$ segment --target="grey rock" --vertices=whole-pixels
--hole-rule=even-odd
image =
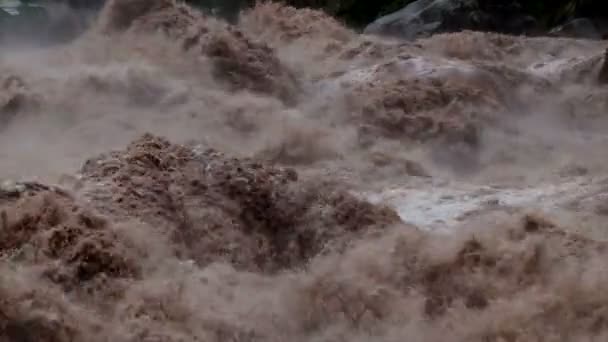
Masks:
[[[412,3],[398,11],[380,18],[367,26],[364,32],[368,34],[381,34],[396,35],[402,38],[410,40],[427,35],[440,29],[443,23],[445,16],[454,11],[460,6],[466,5],[466,2],[447,0],[420,0]]]
[[[601,39],[602,37],[596,26],[593,21],[587,18],[577,18],[566,22],[566,23],[551,30],[549,34],[553,36],[558,36],[575,38],[594,39]]]
[[[411,3],[402,9],[398,11],[378,19],[366,27],[363,33],[395,36],[408,40],[412,40],[442,32],[451,32],[465,30],[479,30],[518,34],[533,30],[537,26],[534,18],[524,15],[519,4],[515,1],[498,0],[491,2],[481,2],[477,0],[419,0]]]

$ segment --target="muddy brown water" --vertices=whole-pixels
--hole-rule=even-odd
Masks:
[[[508,341],[603,341],[608,335],[606,210],[608,198],[606,156],[608,88],[597,83],[606,46],[604,42],[554,38],[525,38],[470,31],[439,35],[410,43],[357,34],[317,11],[264,3],[242,14],[234,26],[206,16],[173,0],[110,0],[87,32],[69,44],[43,48],[9,47],[0,51],[0,341]]]

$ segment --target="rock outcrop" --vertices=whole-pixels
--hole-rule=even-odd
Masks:
[[[425,37],[435,33],[459,31],[467,29],[519,34],[530,32],[536,27],[535,19],[524,14],[517,2],[507,1],[496,1],[487,3],[475,0],[419,0],[409,4],[401,10],[380,18],[366,27],[365,33],[389,35],[411,40],[421,37]]]

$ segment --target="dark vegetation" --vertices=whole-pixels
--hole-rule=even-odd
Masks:
[[[601,0],[479,0],[479,7],[500,7],[511,8],[516,7],[521,8],[523,12],[535,17],[545,29],[559,24],[570,18],[578,16],[593,17],[608,17],[608,1]],[[330,14],[339,18],[348,24],[357,27],[363,27],[382,15],[388,14],[402,8],[414,0],[286,0],[278,0],[297,7],[310,7],[322,9]],[[205,8],[214,8],[221,14],[231,17],[241,8],[252,5],[256,0],[189,0],[193,4]]]

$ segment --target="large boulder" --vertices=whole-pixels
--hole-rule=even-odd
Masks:
[[[534,29],[536,25],[534,18],[525,15],[517,2],[500,0],[491,2],[474,0],[417,0],[396,12],[380,18],[366,27],[364,32],[368,34],[379,34],[395,36],[405,39],[410,40],[431,35],[435,33],[460,31],[466,29],[518,34],[526,33]]]
[[[566,22],[566,23],[555,28],[550,31],[550,35],[557,36],[576,38],[591,39],[602,39],[602,35],[593,21],[587,18],[577,18]]]

